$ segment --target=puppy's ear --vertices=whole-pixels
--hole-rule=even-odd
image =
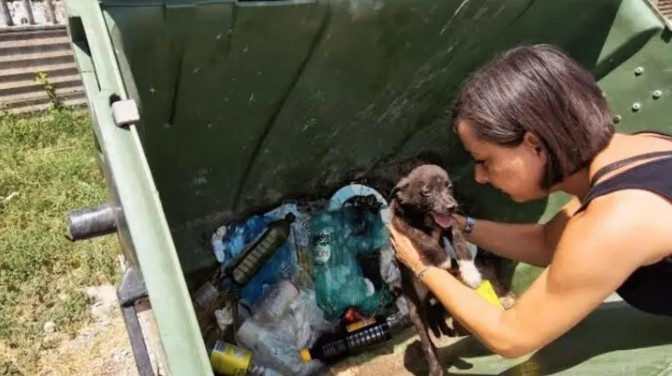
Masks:
[[[394,188],[392,189],[391,196],[392,199],[399,199],[400,201],[404,201],[404,197],[403,192],[409,186],[410,182],[411,181],[407,178],[402,178]]]

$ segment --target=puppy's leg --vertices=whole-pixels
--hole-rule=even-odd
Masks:
[[[445,376],[445,372],[438,359],[434,345],[429,336],[428,330],[425,324],[425,316],[418,305],[422,304],[418,299],[417,292],[412,290],[414,290],[411,272],[403,266],[402,271],[402,283],[404,287],[409,313],[409,317],[414,327],[420,338],[422,349],[429,366],[429,376]]]
[[[473,260],[471,254],[468,249],[467,242],[461,231],[455,226],[453,226],[452,231],[453,244],[458,261],[458,266],[461,278],[465,284],[472,288],[476,288],[482,283],[482,277]]]

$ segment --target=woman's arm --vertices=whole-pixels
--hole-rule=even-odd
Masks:
[[[613,200],[620,196],[630,194],[624,191],[593,201],[590,209],[568,222],[564,233],[560,238],[553,264],[542,273],[510,310],[505,311],[490,304],[447,272],[436,267],[431,267],[422,274],[421,279],[456,319],[490,349],[504,357],[518,357],[542,347],[569,330],[605,300],[636,268],[651,261],[652,254],[669,252],[669,236],[655,235],[666,233],[661,223],[669,223],[670,217],[660,223],[646,213],[646,205],[631,205],[615,204]],[[393,234],[398,257],[416,273],[424,266],[413,266],[413,260],[418,256],[409,240],[397,234]],[[642,237],[648,238],[645,246],[641,241]]]
[[[484,220],[477,220],[468,240],[482,248],[504,257],[542,267],[550,265],[559,237],[572,214],[580,205],[578,199],[572,198],[547,224],[512,224],[500,223]],[[455,219],[460,228],[465,228],[465,218],[456,214]]]

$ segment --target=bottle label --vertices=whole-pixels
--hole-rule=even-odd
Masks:
[[[246,350],[218,340],[210,355],[210,360],[214,370],[225,375],[238,376],[244,376],[247,372],[251,358],[251,353]]]
[[[317,264],[324,264],[330,259],[331,255],[331,245],[334,239],[332,231],[323,231],[315,235],[314,258],[314,262]]]

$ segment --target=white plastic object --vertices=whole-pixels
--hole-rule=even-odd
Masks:
[[[139,111],[135,100],[131,99],[122,100],[112,103],[112,109],[113,119],[116,125],[120,127],[133,123],[137,123],[140,119]]]

